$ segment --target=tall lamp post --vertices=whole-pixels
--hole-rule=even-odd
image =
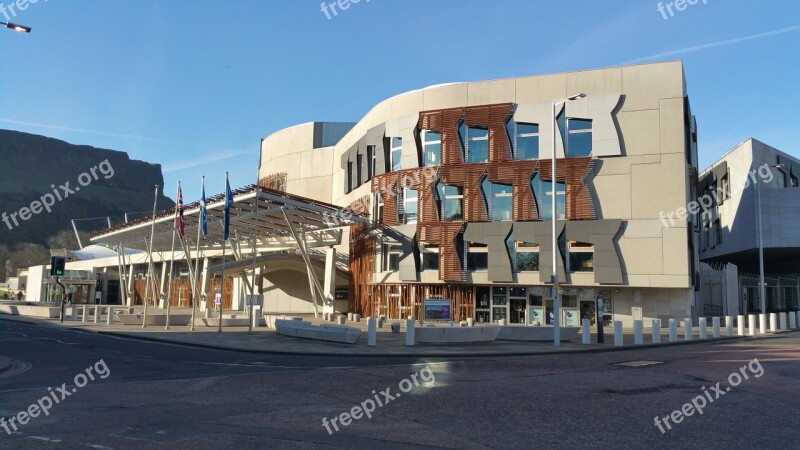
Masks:
[[[763,231],[762,218],[761,187],[760,189],[761,180],[755,182],[756,186],[758,223],[758,241],[759,263],[759,286],[760,306],[761,312],[759,319],[761,323],[766,323],[766,319],[767,315],[766,310],[766,289],[764,265]],[[779,164],[774,167],[783,173],[783,164]]]
[[[27,33],[31,33],[31,27],[29,27],[9,22],[0,22],[0,24],[4,25],[6,28],[11,29],[15,31]]]
[[[553,303],[554,325],[553,332],[554,346],[560,346],[560,307],[558,293],[558,270],[557,261],[558,241],[556,233],[557,227],[557,176],[556,163],[557,159],[556,146],[556,131],[557,127],[556,112],[557,106],[577,99],[586,97],[586,93],[580,93],[552,103],[552,168],[551,191],[551,213],[552,235],[552,295]],[[568,130],[565,130],[565,142],[568,138]],[[565,157],[566,155],[566,144],[565,146]]]

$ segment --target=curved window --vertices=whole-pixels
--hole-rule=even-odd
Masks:
[[[437,183],[438,202],[441,208],[441,221],[463,221],[463,188],[458,186],[452,186],[443,184],[441,182]]]
[[[513,187],[507,184],[493,183],[488,180],[488,177],[484,177],[482,184],[482,189],[491,221],[508,221],[512,220],[512,209]]]
[[[423,166],[427,167],[430,166],[439,166],[441,163],[441,154],[442,136],[440,132],[438,132],[427,130],[423,130],[421,134],[423,149]]]
[[[539,220],[550,220],[552,217],[552,182],[548,181],[542,181],[537,171],[533,177],[531,183],[539,215]],[[566,190],[565,183],[558,182],[556,188],[556,193],[557,201],[556,206],[557,220],[566,220],[565,196]]]

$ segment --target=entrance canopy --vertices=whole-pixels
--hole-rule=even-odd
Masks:
[[[362,214],[319,201],[254,185],[233,190],[234,202],[230,209],[230,238],[244,244],[250,244],[254,232],[258,240],[258,247],[295,247],[298,238],[307,241],[308,245],[313,247],[315,243],[329,245],[337,244],[341,237],[338,228],[354,224],[369,223],[369,219]],[[149,241],[153,227],[153,252],[170,250],[176,217],[174,209],[156,212],[155,222],[151,215],[95,233],[90,241],[135,248],[146,249],[145,240]],[[222,248],[225,195],[221,194],[207,199],[207,236],[200,235],[200,248]],[[201,208],[200,201],[185,205],[183,216],[186,240],[196,244]],[[176,249],[181,246],[176,239]]]

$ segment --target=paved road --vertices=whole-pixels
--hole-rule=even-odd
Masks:
[[[633,448],[704,447],[713,448],[796,447],[800,394],[800,333],[784,333],[775,337],[593,354],[450,360],[275,356],[198,349],[133,340],[0,320],[0,354],[13,358],[14,367],[0,374],[0,417],[10,418],[54,391],[64,390],[46,417],[40,414],[9,435],[0,427],[0,448],[388,448],[595,448],[621,446]],[[668,430],[662,418],[692,401],[706,396],[703,414],[670,418]],[[639,368],[615,365],[637,359],[663,362]],[[728,386],[731,373],[748,374],[737,387]],[[351,409],[363,403],[366,409],[374,408],[370,419]],[[344,427],[346,410],[363,417]],[[95,381],[81,379],[89,366]],[[662,433],[653,418],[660,416]],[[326,416],[331,435],[322,422]]]

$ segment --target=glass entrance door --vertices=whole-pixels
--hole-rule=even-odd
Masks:
[[[503,287],[492,287],[492,321],[497,322],[500,320],[508,318],[508,305],[507,288]]]

